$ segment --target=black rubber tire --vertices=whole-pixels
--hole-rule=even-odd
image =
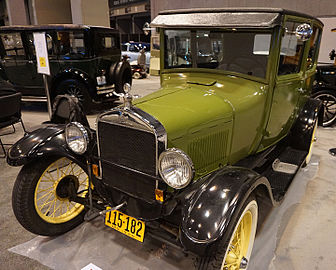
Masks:
[[[312,95],[313,98],[321,100],[324,106],[324,111],[322,127],[328,127],[334,125],[336,122],[336,104],[333,106],[335,106],[335,110],[334,112],[328,111],[328,106],[330,107],[329,103],[328,105],[328,100],[333,103],[334,102],[336,102],[336,91],[334,90],[324,90],[317,92]],[[328,112],[331,117],[330,120],[327,121],[326,114],[327,116]]]
[[[77,97],[79,101],[82,105],[84,112],[88,113],[91,109],[93,104],[91,96],[90,96],[88,87],[85,84],[78,80],[74,79],[67,79],[63,81],[62,81],[56,86],[55,91],[56,94],[54,97],[57,95],[61,95],[68,94],[68,95]]]
[[[140,73],[138,72],[134,72],[133,77],[135,79],[140,79],[142,77]]]
[[[115,89],[116,93],[124,93],[124,85],[127,83],[132,84],[132,78],[131,69],[129,64],[125,62],[124,64],[123,62],[115,77]]]
[[[230,222],[233,222],[232,230],[230,232],[230,236],[227,241],[222,240],[224,239],[218,240],[221,242],[219,242],[216,250],[211,252],[207,252],[210,254],[208,256],[202,257],[197,258],[196,263],[196,269],[201,270],[221,270],[222,265],[228,246],[230,242],[231,237],[234,232],[236,225],[238,222],[245,209],[249,204],[250,202],[255,201],[258,207],[258,205],[255,196],[251,195],[245,202],[238,215],[237,214],[237,219]],[[257,217],[257,222],[258,220],[258,215]]]
[[[41,175],[50,164],[59,158],[48,158],[33,161],[23,166],[16,179],[12,194],[12,208],[17,219],[22,226],[29,231],[35,234],[46,236],[54,236],[62,234],[78,226],[84,219],[85,209],[73,219],[63,223],[55,224],[47,222],[40,217],[36,211],[34,201],[34,194],[37,183]]]

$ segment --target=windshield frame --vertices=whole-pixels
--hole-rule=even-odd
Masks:
[[[277,36],[279,26],[274,28],[259,29],[255,28],[242,28],[236,29],[228,28],[230,29],[218,28],[160,28],[160,43],[163,44],[160,54],[161,62],[160,60],[161,72],[162,74],[169,73],[180,73],[189,72],[194,73],[198,72],[203,73],[212,73],[224,75],[229,75],[237,77],[241,77],[247,79],[260,82],[267,84],[269,82],[270,74],[276,65],[274,62],[272,65],[272,59],[277,59],[275,54],[277,46],[278,46],[275,40]],[[165,31],[167,30],[190,31],[196,33],[196,31],[209,31],[230,32],[234,31],[239,32],[251,32],[263,34],[267,33],[271,35],[271,40],[266,70],[265,77],[259,77],[255,76],[227,70],[206,68],[194,67],[177,67],[167,68],[165,67],[166,57],[166,48]],[[197,52],[192,52],[193,56]]]

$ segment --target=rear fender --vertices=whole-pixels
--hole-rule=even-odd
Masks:
[[[260,200],[267,199],[274,205],[275,203],[268,180],[251,170],[239,167],[227,167],[200,179],[203,183],[196,189],[185,196],[184,206],[182,210],[182,223],[180,233],[181,244],[188,250],[194,253],[202,256],[209,252],[209,248],[216,247],[219,239],[228,240],[234,228],[237,217],[245,202],[254,191],[259,190],[266,190],[266,193],[257,192],[256,196],[262,194],[268,198],[260,198]]]
[[[7,161],[9,165],[14,166],[19,166],[24,165],[35,159],[40,158],[51,156],[59,156],[66,157],[74,161],[85,168],[86,161],[84,157],[79,155],[74,154],[67,146],[64,133],[65,125],[42,125],[42,126],[26,135],[18,141],[9,149],[7,157]]]
[[[323,122],[323,106],[321,101],[313,98],[309,98],[300,113],[296,121],[291,130],[289,138],[290,138],[289,142],[291,147],[299,150],[308,151],[311,143],[311,138],[315,123],[318,120],[321,125]]]
[[[81,82],[86,85],[89,93],[92,98],[94,98],[96,94],[96,88],[95,81],[92,79],[90,77],[87,73],[82,71],[78,69],[71,68],[67,68],[58,73],[52,80],[51,92],[55,97],[55,91],[57,87],[58,84],[62,81],[68,79],[75,79]]]

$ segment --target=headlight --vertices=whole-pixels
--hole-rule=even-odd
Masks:
[[[77,122],[71,122],[66,126],[65,131],[66,141],[69,148],[74,152],[78,154],[83,154],[87,150],[87,146],[89,141],[88,133],[84,126],[81,124]]]
[[[180,189],[188,185],[194,176],[194,169],[193,164],[191,160],[184,152],[180,150],[175,148],[170,148],[172,149],[168,149],[161,154],[159,160],[159,172],[163,180],[170,186],[176,189]]]

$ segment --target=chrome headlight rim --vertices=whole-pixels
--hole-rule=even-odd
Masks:
[[[83,154],[87,151],[89,142],[89,134],[87,130],[81,123],[77,122],[71,122],[67,124],[65,128],[65,136],[67,144],[70,150],[77,154]],[[85,148],[81,151],[77,151],[72,148],[71,147],[70,145],[71,141],[69,140],[68,133],[69,128],[72,128],[70,127],[74,127],[78,129],[79,129],[85,142],[84,147]]]
[[[168,148],[160,154],[158,162],[158,165],[159,173],[164,182],[169,186],[175,189],[181,189],[189,185],[190,183],[194,178],[195,174],[195,170],[194,165],[190,157],[183,151],[177,148]],[[163,175],[161,167],[161,162],[165,155],[170,153],[180,154],[179,155],[185,160],[188,165],[188,167],[190,171],[190,177],[186,183],[182,185],[178,186],[173,186],[169,183],[168,183]]]

